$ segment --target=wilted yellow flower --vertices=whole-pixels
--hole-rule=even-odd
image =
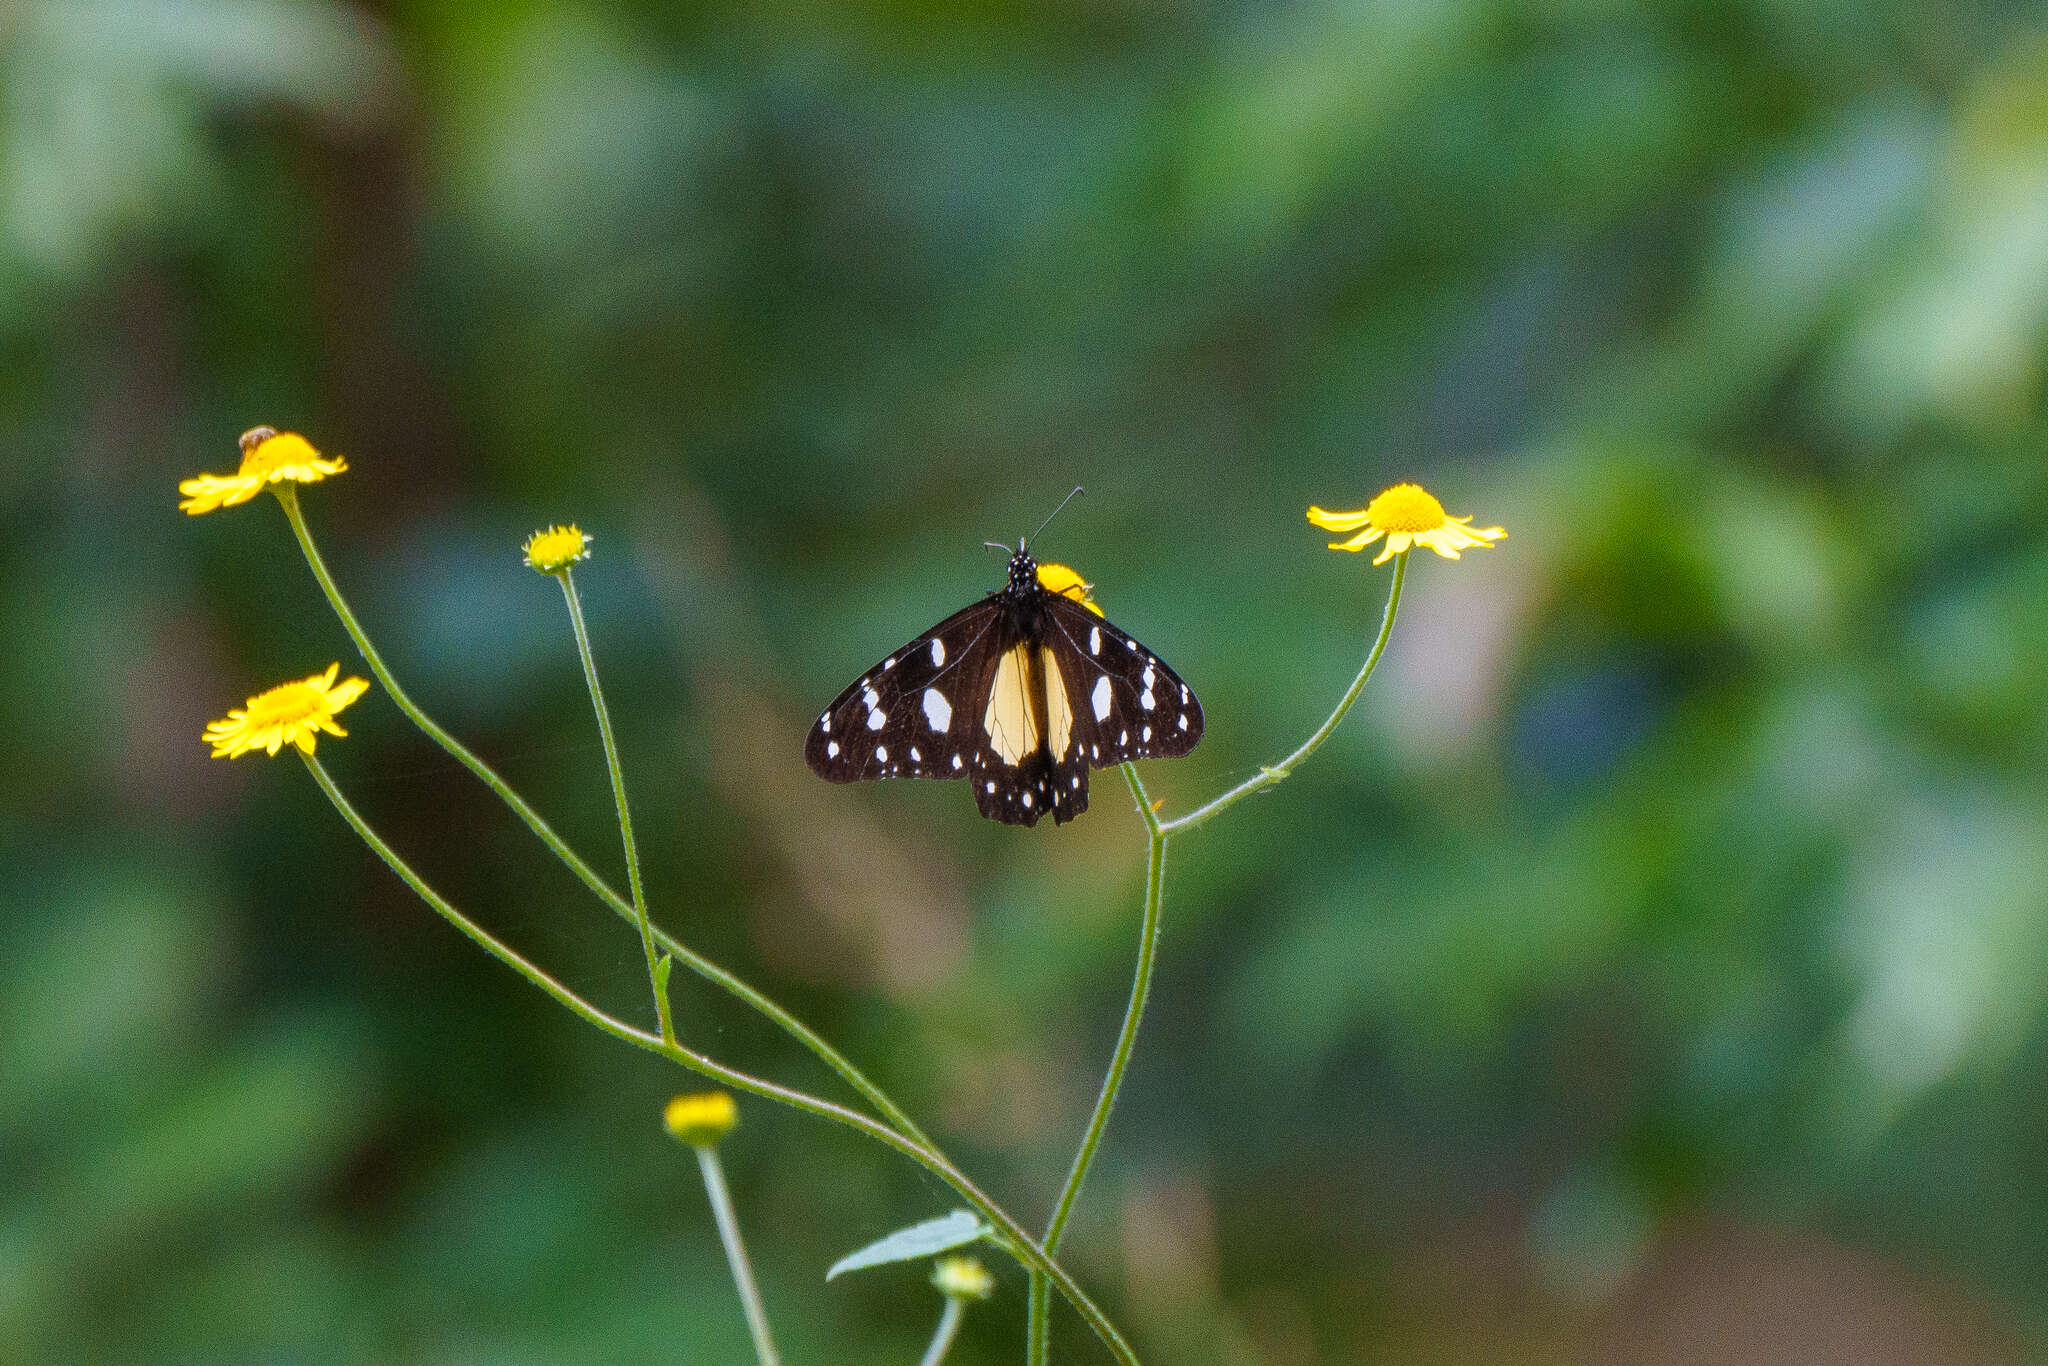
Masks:
[[[936,1263],[931,1282],[940,1292],[950,1298],[982,1300],[988,1298],[994,1287],[993,1276],[976,1257],[963,1255],[941,1257]]]
[[[1400,483],[1382,492],[1361,512],[1332,512],[1313,505],[1306,511],[1309,520],[1322,529],[1340,533],[1358,531],[1351,539],[1331,544],[1330,549],[1356,552],[1384,536],[1387,543],[1373,564],[1380,564],[1418,544],[1429,548],[1442,557],[1455,560],[1465,548],[1484,547],[1506,536],[1502,527],[1470,528],[1471,517],[1449,517],[1439,500],[1416,484]]]
[[[312,483],[343,471],[348,467],[344,458],[322,459],[306,439],[295,433],[281,433],[264,425],[245,432],[239,439],[243,457],[235,475],[202,474],[179,482],[179,492],[187,495],[178,508],[191,516],[249,501],[270,484],[282,481]]]
[[[357,700],[369,686],[366,680],[354,677],[337,684],[338,662],[321,674],[282,684],[249,698],[244,708],[232,709],[226,718],[207,724],[202,739],[213,747],[212,757],[234,758],[259,747],[274,757],[287,741],[309,755],[314,752],[317,731],[345,737],[346,731],[335,722],[334,716]]]
[[[589,556],[592,538],[574,525],[555,525],[533,533],[523,545],[525,564],[541,573],[558,574]]]
[[[1079,573],[1067,565],[1056,563],[1041,563],[1038,568],[1038,578],[1042,587],[1051,592],[1066,596],[1081,604],[1098,616],[1104,616],[1103,610],[1092,599],[1093,584],[1084,582]]]
[[[731,1095],[724,1090],[675,1096],[664,1109],[664,1126],[669,1134],[680,1141],[699,1148],[714,1145],[737,1124],[736,1106]]]

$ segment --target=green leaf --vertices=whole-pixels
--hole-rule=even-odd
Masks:
[[[665,1000],[667,999],[669,980],[673,965],[672,955],[664,953],[657,962],[654,971],[654,984],[656,992]]]
[[[920,1259],[976,1241],[991,1232],[991,1228],[969,1209],[958,1209],[949,1214],[899,1230],[839,1260],[829,1269],[826,1277],[828,1281],[845,1272],[877,1265]]]

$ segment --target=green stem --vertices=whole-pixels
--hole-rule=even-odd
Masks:
[[[440,896],[409,867],[355,810],[314,755],[301,751],[301,759],[325,794],[358,836],[420,897],[472,941],[587,1022],[615,1036],[625,1038],[638,1037],[641,1032],[598,1009],[528,959],[499,940]]]
[[[1042,1274],[1032,1270],[1029,1277],[1029,1294],[1027,1312],[1027,1366],[1044,1366],[1049,1361],[1050,1285]]]
[[[1148,830],[1148,869],[1138,958],[1123,1024],[1094,1109],[1047,1228],[1043,1243],[1048,1253],[1056,1253],[1103,1136],[1130,1061],[1149,996],[1162,920],[1163,874],[1166,842],[1170,835],[1200,825],[1246,797],[1282,781],[1329,738],[1356,701],[1379,664],[1389,640],[1404,584],[1409,554],[1397,555],[1382,622],[1361,668],[1329,717],[1290,756],[1185,816],[1161,821],[1131,763],[1120,766]],[[1050,1299],[1046,1286],[1035,1273],[1031,1279],[1027,1313],[1027,1366],[1045,1366],[1049,1358]]]
[[[1200,825],[1244,798],[1282,781],[1330,736],[1357,699],[1379,663],[1389,639],[1401,597],[1410,551],[1396,555],[1390,590],[1379,631],[1361,669],[1327,720],[1296,750],[1277,765],[1262,768],[1259,774],[1184,816],[1158,823],[1157,830],[1169,835]]]
[[[661,1038],[671,1040],[675,1037],[667,993],[663,991],[656,950],[650,927],[642,876],[614,730],[600,686],[586,624],[570,569],[564,566],[557,576],[564,594],[580,658],[604,748],[622,840],[635,921],[641,940],[654,997]]]
[[[1132,989],[1118,1038],[1092,1113],[1043,1237],[1048,1252],[1056,1252],[1096,1155],[1131,1059],[1149,996],[1162,921],[1163,877],[1166,837],[1132,763],[1119,766],[1147,826],[1148,854],[1146,889],[1139,948]],[[1044,1366],[1049,1359],[1049,1296],[1034,1277],[1027,1312],[1027,1361],[1030,1366]]]
[[[1049,1249],[1057,1248],[1094,1159],[1132,1055],[1149,994],[1159,940],[1166,838],[1149,806],[1144,788],[1131,764],[1120,767],[1147,822],[1149,850],[1144,907],[1137,964],[1123,1023],[1093,1112],[1047,1228],[1044,1241]]]
[[[458,911],[410,868],[349,804],[318,762],[310,754],[302,756],[320,786],[352,829],[420,898],[468,937],[587,1022],[614,1037],[665,1058],[714,1081],[844,1125],[903,1154],[943,1181],[999,1232],[998,1242],[1030,1270],[1046,1275],[1088,1323],[1122,1366],[1138,1366],[1136,1355],[1116,1327],[1078,1284],[1015,1220],[938,1151],[865,1114],[730,1067],[673,1040],[665,1040],[600,1011]]]
[[[931,1342],[921,1360],[920,1366],[939,1366],[950,1348],[964,1317],[964,1301],[958,1297],[947,1296],[945,1306]]]
[[[737,1218],[714,1144],[703,1144],[696,1149],[707,1194],[753,1343],[759,1366],[779,1366],[779,1357],[773,1344],[766,1315],[740,1235]]]
[[[331,606],[383,690],[414,725],[491,789],[592,892],[629,924],[637,919],[632,904],[606,883],[498,773],[425,713],[401,687],[365,634],[317,550],[291,484],[272,484],[309,566]],[[874,1107],[896,1129],[936,1152],[936,1146],[900,1107],[825,1039],[740,977],[694,951],[658,926],[649,926],[657,943],[676,959],[757,1011],[798,1041]]]

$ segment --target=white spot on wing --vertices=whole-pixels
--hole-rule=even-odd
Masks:
[[[935,688],[927,688],[923,693],[922,706],[929,726],[935,732],[943,734],[949,729],[953,709],[947,698]]]
[[[877,746],[875,753],[877,760],[886,763],[888,758],[888,752],[885,746]]]
[[[831,719],[829,711],[821,717],[820,721],[821,733],[829,734],[831,730]]]
[[[1093,712],[1098,723],[1106,720],[1111,705],[1112,693],[1111,684],[1108,674],[1100,675],[1091,694],[1091,701]]]
[[[913,746],[910,749],[910,758],[915,762],[921,762],[921,755],[917,747]]]
[[[871,687],[864,687],[864,703],[871,710],[877,707],[880,699],[877,691]]]
[[[991,781],[986,784],[986,791],[990,794],[994,794],[996,784],[992,781]]]
[[[931,658],[934,666],[943,666],[946,656],[946,650],[942,640],[935,637],[931,643]]]
[[[887,720],[886,713],[878,709],[873,709],[868,713],[867,726],[871,731],[878,731],[883,728]]]
[[[827,750],[828,758],[836,758],[840,752],[840,745],[836,740],[828,743]]]
[[[1154,687],[1156,679],[1156,668],[1152,665],[1148,665],[1142,676],[1142,685],[1147,691]]]
[[[886,671],[893,669],[897,661],[893,656],[886,660],[883,666],[883,670]]]
[[[1028,808],[1032,806],[1033,802],[1032,794],[1028,791],[1023,794],[1021,799],[1022,805]]]
[[[1154,709],[1155,699],[1152,689],[1148,686],[1141,694],[1140,699],[1142,707],[1147,710]]]
[[[1187,717],[1183,714],[1178,719],[1177,724],[1179,730],[1186,731],[1188,728]]]
[[[1099,626],[1091,627],[1091,632],[1089,642],[1091,654],[1099,655],[1101,648],[1101,632]]]
[[[963,761],[961,756],[956,753],[952,758],[951,766],[955,771],[960,770],[963,766]]]

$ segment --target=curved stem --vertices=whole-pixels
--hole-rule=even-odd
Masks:
[[[324,793],[351,828],[407,886],[469,939],[587,1022],[616,1037],[637,1041],[643,1033],[592,1005],[533,962],[506,945],[441,897],[371,828],[340,791],[331,776],[313,754],[301,751],[301,758]]]
[[[1202,824],[1233,804],[1286,778],[1296,766],[1324,743],[1351,708],[1378,665],[1390,637],[1403,588],[1410,552],[1403,552],[1395,558],[1391,584],[1381,626],[1362,667],[1328,719],[1293,753],[1276,765],[1262,768],[1259,774],[1184,816],[1157,823],[1157,829],[1168,835]]]
[[[696,1150],[707,1195],[754,1346],[759,1366],[779,1366],[779,1357],[773,1344],[766,1314],[740,1235],[737,1218],[714,1144],[701,1144]]]
[[[329,603],[383,690],[414,725],[492,790],[592,892],[628,923],[637,919],[632,905],[566,844],[556,832],[499,774],[424,712],[401,687],[364,632],[314,545],[292,484],[272,484],[304,556]],[[825,1039],[740,977],[691,949],[660,927],[649,925],[655,941],[674,958],[756,1010],[808,1049],[898,1130],[934,1151],[938,1150],[925,1133],[894,1101]]]
[[[720,1083],[844,1125],[898,1151],[943,1181],[999,1232],[999,1242],[1032,1272],[1043,1274],[1076,1309],[1123,1366],[1138,1366],[1136,1355],[1116,1327],[1071,1276],[1009,1214],[938,1151],[865,1114],[739,1070],[686,1047],[640,1029],[599,1010],[457,910],[408,866],[357,813],[312,754],[303,754],[306,766],[348,824],[411,890],[470,939],[587,1022],[614,1037],[661,1056]]]
[[[641,940],[662,1039],[675,1038],[669,1001],[664,987],[650,926],[641,871],[615,735],[596,672],[587,627],[570,570],[565,566],[557,576],[564,594],[580,658],[602,740],[622,840],[634,916]]]
[[[964,1302],[956,1296],[947,1296],[945,1306],[931,1342],[920,1362],[920,1366],[939,1366],[952,1344],[964,1316]]]
[[[1119,1035],[1093,1112],[1047,1228],[1044,1241],[1049,1250],[1057,1248],[1096,1153],[1128,1067],[1148,999],[1159,939],[1166,838],[1151,815],[1145,791],[1131,764],[1120,766],[1141,811],[1147,814],[1149,854],[1139,950],[1131,994]]]
[[[1162,920],[1163,877],[1166,837],[1133,765],[1126,763],[1120,767],[1148,831],[1148,865],[1139,949],[1131,994],[1113,1053],[1096,1103],[1047,1228],[1043,1242],[1050,1253],[1056,1251],[1096,1155],[1131,1058],[1149,996]],[[1027,1366],[1044,1366],[1049,1359],[1049,1296],[1044,1285],[1034,1275],[1027,1312]]]

